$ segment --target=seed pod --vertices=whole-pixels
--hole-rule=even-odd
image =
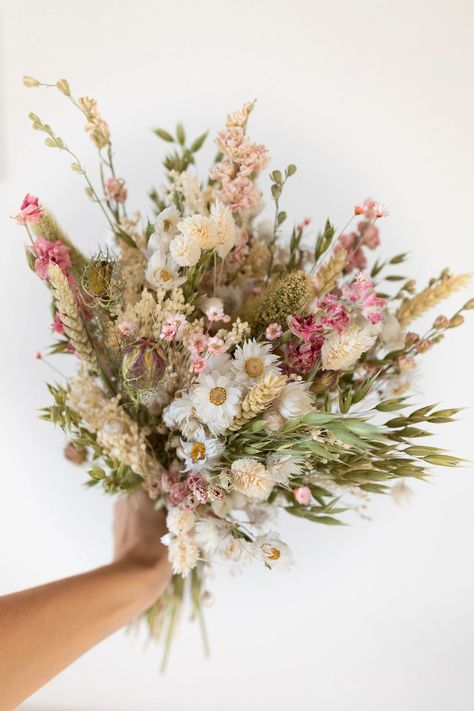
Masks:
[[[134,400],[143,401],[157,388],[164,376],[166,365],[164,353],[156,341],[148,338],[141,338],[122,348],[122,362],[121,371],[123,384]]]

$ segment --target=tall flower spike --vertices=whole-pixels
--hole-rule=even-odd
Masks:
[[[58,265],[51,263],[48,269],[48,276],[56,307],[61,316],[61,320],[64,326],[64,332],[69,339],[77,354],[89,367],[94,372],[98,372],[98,364],[96,354],[91,343],[77,305],[76,300],[67,279],[62,272]]]
[[[255,386],[250,391],[246,396],[243,401],[239,412],[230,426],[228,431],[235,432],[245,425],[248,421],[252,419],[268,408],[271,404],[278,396],[287,382],[286,376],[269,374],[265,377]]]

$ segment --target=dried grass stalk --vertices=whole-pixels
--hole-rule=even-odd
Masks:
[[[243,400],[240,410],[229,429],[230,431],[235,432],[245,425],[248,421],[254,418],[270,406],[270,405],[278,396],[287,382],[286,376],[269,374],[262,379],[263,380],[253,387]]]
[[[315,277],[317,292],[319,297],[322,297],[332,291],[332,290],[336,285],[338,279],[347,263],[347,250],[343,249],[334,250],[326,263],[321,265],[316,273]]]
[[[438,282],[431,286],[429,286],[411,298],[404,299],[396,312],[396,316],[400,324],[403,328],[445,299],[468,284],[471,278],[470,274],[455,275],[457,276],[447,275],[443,276]]]

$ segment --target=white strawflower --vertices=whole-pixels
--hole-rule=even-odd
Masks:
[[[173,400],[163,411],[162,416],[164,424],[170,429],[180,425],[191,418],[193,414],[193,404],[189,394],[185,393],[180,397]]]
[[[179,211],[173,206],[169,206],[159,213],[155,221],[155,234],[158,236],[170,239],[176,235],[178,231],[177,226],[181,218]]]
[[[213,249],[216,245],[217,236],[214,222],[209,217],[197,214],[186,218],[178,223],[178,228],[181,233],[194,241],[201,249],[206,250]]]
[[[264,428],[266,432],[271,433],[278,432],[283,426],[285,422],[284,418],[280,414],[276,408],[271,407],[263,414],[263,419],[265,422],[265,426]]]
[[[218,371],[220,375],[229,376],[231,375],[233,364],[233,359],[226,352],[217,356],[212,356],[208,358],[205,369],[203,372],[208,373],[215,371]]]
[[[246,386],[251,387],[261,380],[265,376],[269,374],[279,375],[280,373],[274,364],[279,360],[278,356],[271,353],[272,348],[271,344],[260,344],[254,339],[244,342],[243,346],[238,346],[235,348],[233,370],[239,383]]]
[[[375,342],[376,336],[370,335],[367,330],[351,324],[345,331],[339,334],[335,330],[327,337],[323,345],[321,353],[323,370],[346,370],[351,368],[355,364],[362,354],[369,350]]]
[[[149,283],[157,289],[162,289],[166,291],[180,286],[186,282],[187,276],[179,276],[177,265],[171,257],[165,254],[162,249],[158,249],[149,257],[146,273],[146,278]]]
[[[172,257],[177,264],[182,267],[187,267],[195,265],[198,262],[201,255],[201,248],[195,240],[184,234],[179,234],[174,237],[170,244],[170,252]]]
[[[270,532],[267,534],[257,537],[251,546],[251,552],[261,558],[267,567],[274,568],[272,567],[289,568],[293,563],[293,559],[290,550],[286,544],[282,542],[276,532]]]
[[[278,397],[274,402],[274,406],[280,415],[285,419],[289,419],[307,414],[313,409],[313,403],[312,398],[308,390],[309,384],[303,381],[290,381],[284,387]]]
[[[177,536],[188,533],[194,526],[196,518],[194,512],[187,510],[182,510],[176,507],[174,507],[169,509],[166,520],[167,527],[171,533]]]
[[[226,536],[228,532],[229,526],[226,522],[218,519],[209,517],[198,520],[195,527],[195,538],[201,549],[210,554],[215,551]]]
[[[274,483],[269,473],[261,463],[254,459],[250,458],[242,458],[234,461],[231,466],[231,473],[233,485],[235,490],[254,500],[262,501],[268,498],[273,488]]]
[[[287,455],[269,454],[267,457],[266,468],[274,482],[279,484],[288,485],[290,477],[300,476],[302,469],[302,460],[295,456]]]
[[[191,441],[181,441],[181,446],[184,457],[186,470],[200,471],[205,468],[210,466],[218,459],[224,448],[223,444],[217,439],[207,437],[203,431],[197,431]]]
[[[197,564],[199,557],[199,550],[194,541],[184,534],[179,536],[171,538],[168,549],[168,558],[172,566],[173,573],[177,575],[181,575],[186,578],[190,572]]]
[[[215,232],[215,246],[218,256],[224,259],[234,246],[236,242],[237,229],[230,209],[219,202],[211,206],[211,222],[213,223]]]
[[[208,426],[214,434],[220,434],[227,428],[237,413],[237,408],[241,395],[241,388],[233,386],[233,381],[229,377],[222,375],[216,370],[209,374],[203,373],[199,376],[197,385],[192,389],[191,398],[197,417]]]

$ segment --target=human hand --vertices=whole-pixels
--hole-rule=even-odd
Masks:
[[[164,591],[171,578],[171,569],[167,554],[167,548],[161,541],[162,536],[167,532],[165,510],[155,510],[151,501],[144,491],[140,491],[132,495],[119,499],[116,504],[113,527],[114,537],[114,560],[152,571],[150,590],[150,605]]]

